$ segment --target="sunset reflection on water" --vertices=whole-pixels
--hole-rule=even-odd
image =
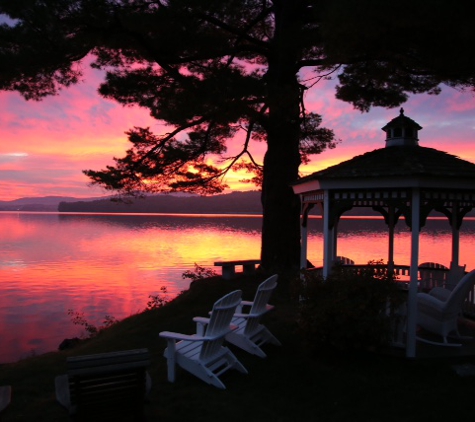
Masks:
[[[194,263],[210,268],[214,261],[259,258],[261,217],[241,216],[132,215],[28,213],[0,213],[1,236],[0,241],[0,363],[15,360],[33,353],[37,354],[56,349],[63,339],[81,335],[81,328],[73,325],[68,314],[69,309],[83,313],[87,321],[99,326],[107,314],[120,319],[144,309],[150,295],[156,295],[164,285],[171,297],[188,287],[190,280],[181,278],[183,271],[194,269]],[[340,223],[338,254],[350,257],[358,263],[365,263],[373,259],[386,259],[387,253],[386,229],[382,220],[343,219]],[[420,262],[433,261],[448,265],[450,261],[450,228],[447,221],[430,221],[421,234]],[[475,221],[466,221],[462,227],[460,263],[467,264],[467,269],[475,268],[475,262],[472,255],[475,239]],[[309,226],[309,260],[317,266],[322,264],[322,247],[321,219],[311,219]],[[409,264],[410,233],[402,222],[398,226],[395,242],[395,261],[399,264]]]
[[[64,338],[80,335],[81,329],[71,323],[68,311],[83,312],[87,321],[99,326],[106,314],[120,319],[144,309],[150,295],[157,295],[163,285],[171,298],[189,286],[189,279],[182,279],[182,272],[194,269],[194,263],[209,267],[216,260],[259,256],[259,240],[260,218],[229,217],[217,218],[212,217],[108,215],[68,215],[29,213],[0,213],[1,234],[0,246],[0,363],[30,354],[55,349]]]

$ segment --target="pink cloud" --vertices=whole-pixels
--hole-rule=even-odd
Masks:
[[[64,194],[82,196],[104,195],[103,189],[88,187],[88,180],[81,172],[85,169],[100,169],[112,163],[112,157],[122,157],[130,146],[124,132],[135,126],[150,127],[157,134],[165,132],[168,128],[150,117],[147,110],[136,107],[124,107],[112,101],[103,99],[96,93],[103,73],[85,67],[85,78],[86,82],[63,91],[59,96],[47,98],[41,102],[26,102],[17,93],[0,92],[0,200],[11,199],[25,195],[51,195]],[[306,92],[305,97],[307,110],[319,113],[323,118],[322,126],[333,129],[337,138],[342,140],[336,149],[327,151],[313,158],[311,164],[301,169],[304,174],[342,161],[371,150],[383,147],[385,136],[381,128],[399,113],[398,109],[389,110],[377,108],[363,114],[347,104],[335,99],[334,82],[325,80]],[[450,88],[444,88],[440,96],[414,95],[404,106],[405,114],[415,120],[424,128],[420,133],[420,145],[440,149],[475,162],[475,121],[474,117],[475,97],[471,92],[460,92]],[[234,143],[229,145],[228,155],[232,156],[242,148],[243,134],[239,134]],[[261,161],[266,147],[265,143],[254,143],[252,147],[257,160]],[[232,176],[229,182],[240,189],[239,178]]]

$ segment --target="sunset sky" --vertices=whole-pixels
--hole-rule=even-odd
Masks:
[[[48,98],[40,102],[26,101],[17,93],[0,92],[0,200],[11,200],[23,197],[53,195],[83,197],[101,196],[107,193],[100,188],[88,186],[88,179],[80,172],[85,169],[99,170],[112,163],[112,157],[122,157],[129,146],[124,132],[134,126],[149,127],[158,135],[166,130],[163,125],[150,117],[146,109],[124,107],[113,101],[102,99],[96,92],[103,75],[95,70],[85,69],[85,82],[63,91],[59,96]],[[351,158],[356,155],[384,146],[384,133],[381,129],[387,122],[399,114],[399,109],[388,110],[377,107],[364,115],[350,105],[334,99],[334,81],[325,81],[306,92],[306,105],[308,110],[317,112],[323,116],[323,126],[333,129],[341,142],[337,148],[313,157],[311,164],[300,169],[304,175]],[[445,87],[439,96],[417,95],[404,104],[405,114],[423,127],[419,134],[420,145],[439,149],[475,163],[475,95],[468,91],[464,93]],[[232,188],[238,190],[254,188],[248,185],[244,187],[237,182],[242,176],[231,176],[227,179]],[[239,148],[238,140],[229,150],[230,154]],[[258,144],[261,154],[256,155],[261,158],[264,145]]]

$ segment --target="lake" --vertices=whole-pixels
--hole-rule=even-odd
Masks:
[[[261,216],[227,215],[92,214],[0,212],[0,363],[14,361],[31,355],[56,350],[63,339],[83,335],[82,328],[73,324],[68,311],[82,313],[88,322],[100,326],[107,314],[119,319],[145,309],[150,295],[158,295],[165,286],[171,298],[188,287],[190,280],[181,278],[184,271],[193,270],[195,263],[211,269],[214,261],[259,258]],[[385,223],[379,218],[342,218],[339,228],[338,254],[350,257],[358,263],[365,263],[374,259],[387,259],[387,241]],[[421,233],[420,262],[432,260],[449,266],[451,245],[450,228],[446,220],[431,219]],[[467,269],[475,269],[475,220],[469,219],[462,225],[460,262],[467,265]],[[315,265],[322,265],[323,242],[320,219],[312,218],[309,225],[308,258]],[[401,221],[396,231],[395,244],[395,263],[409,265],[410,233]]]

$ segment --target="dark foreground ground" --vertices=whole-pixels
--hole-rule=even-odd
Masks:
[[[147,421],[224,421],[228,422],[281,421],[386,421],[470,421],[475,417],[475,376],[459,376],[454,370],[454,365],[464,364],[475,365],[474,357],[410,360],[399,357],[367,353],[349,354],[310,354],[304,346],[296,329],[297,305],[290,299],[288,286],[281,282],[271,301],[277,308],[265,317],[265,323],[282,343],[282,348],[270,345],[264,347],[269,357],[263,360],[232,348],[249,372],[248,376],[232,370],[221,377],[228,389],[222,391],[208,385],[178,368],[176,384],[168,383],[166,376],[166,361],[162,354],[166,342],[157,335],[162,330],[176,331],[190,334],[194,332],[193,316],[206,316],[214,301],[226,293],[238,288],[243,290],[245,299],[252,300],[257,285],[264,277],[257,277],[225,281],[218,277],[195,282],[190,289],[168,305],[133,316],[102,332],[95,338],[84,342],[72,350],[47,354],[0,367],[0,385],[7,384],[12,386],[12,403],[0,417],[1,421],[69,421],[66,410],[55,401],[54,388],[54,376],[65,372],[65,361],[67,356],[147,347],[152,352],[152,362],[149,371],[153,381],[151,400],[146,406]]]

